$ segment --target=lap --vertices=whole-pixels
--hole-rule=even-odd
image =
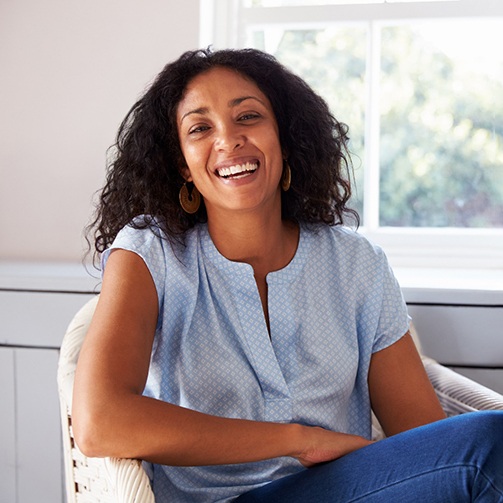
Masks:
[[[479,495],[479,501],[496,502],[503,500],[503,412],[478,412],[458,416],[425,426],[385,439],[331,462],[276,481],[239,497],[237,503],[266,502],[342,502],[346,503],[362,501],[375,503],[412,502],[471,501],[467,495],[472,492]]]

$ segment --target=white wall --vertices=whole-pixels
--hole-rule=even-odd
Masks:
[[[103,182],[107,148],[113,143],[117,127],[142,90],[164,65],[185,50],[197,48],[199,37],[199,0],[0,0],[0,260],[53,261],[80,261],[84,247],[82,231],[92,212],[91,199]]]

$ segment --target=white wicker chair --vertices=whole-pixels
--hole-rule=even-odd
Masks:
[[[90,458],[83,455],[75,443],[72,430],[71,414],[74,376],[80,349],[96,306],[98,295],[83,307],[75,316],[71,322],[64,337],[61,348],[58,370],[58,383],[61,413],[67,503],[154,503],[154,498],[150,485],[150,481],[139,460],[108,458]]]
[[[81,345],[89,326],[97,301],[97,297],[87,303],[75,316],[68,328],[62,343],[58,372],[58,382],[61,412],[67,498],[67,503],[153,503],[154,499],[149,480],[140,460],[108,458],[89,458],[83,455],[74,442],[71,423],[71,411],[74,375]],[[492,409],[503,410],[503,396],[468,379],[441,365],[429,358],[423,357],[425,368],[446,413],[449,416],[471,411]],[[375,438],[382,438],[377,421],[374,425]]]

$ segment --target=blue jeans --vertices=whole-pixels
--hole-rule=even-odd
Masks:
[[[236,503],[260,502],[265,503],[323,503],[327,502],[412,503],[455,503],[472,501],[488,503],[503,502],[503,411],[490,411],[465,414],[420,427],[380,441],[333,461],[278,480],[242,495],[236,499]]]

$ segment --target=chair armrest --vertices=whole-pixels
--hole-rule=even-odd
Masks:
[[[114,496],[114,501],[125,503],[154,503],[154,497],[148,476],[143,467],[141,461],[134,459],[105,458],[104,463],[108,481],[112,489]]]
[[[129,459],[107,458],[88,458],[78,448],[74,440],[71,416],[74,376],[81,346],[88,329],[98,300],[98,296],[86,303],[74,317],[69,326],[62,342],[57,376],[60,402],[66,488],[67,503],[89,502],[93,501],[107,503],[154,503],[154,497],[150,484],[150,479],[141,461]]]
[[[503,396],[498,393],[459,374],[430,358],[423,356],[423,363],[429,378],[435,390],[443,408],[448,416],[481,410],[503,410]]]
[[[154,503],[154,496],[151,489],[149,477],[143,467],[141,461],[133,459],[113,458],[89,458],[82,454],[75,445],[72,449],[72,458],[74,467],[73,480],[76,492],[70,501],[91,501],[113,503]]]

